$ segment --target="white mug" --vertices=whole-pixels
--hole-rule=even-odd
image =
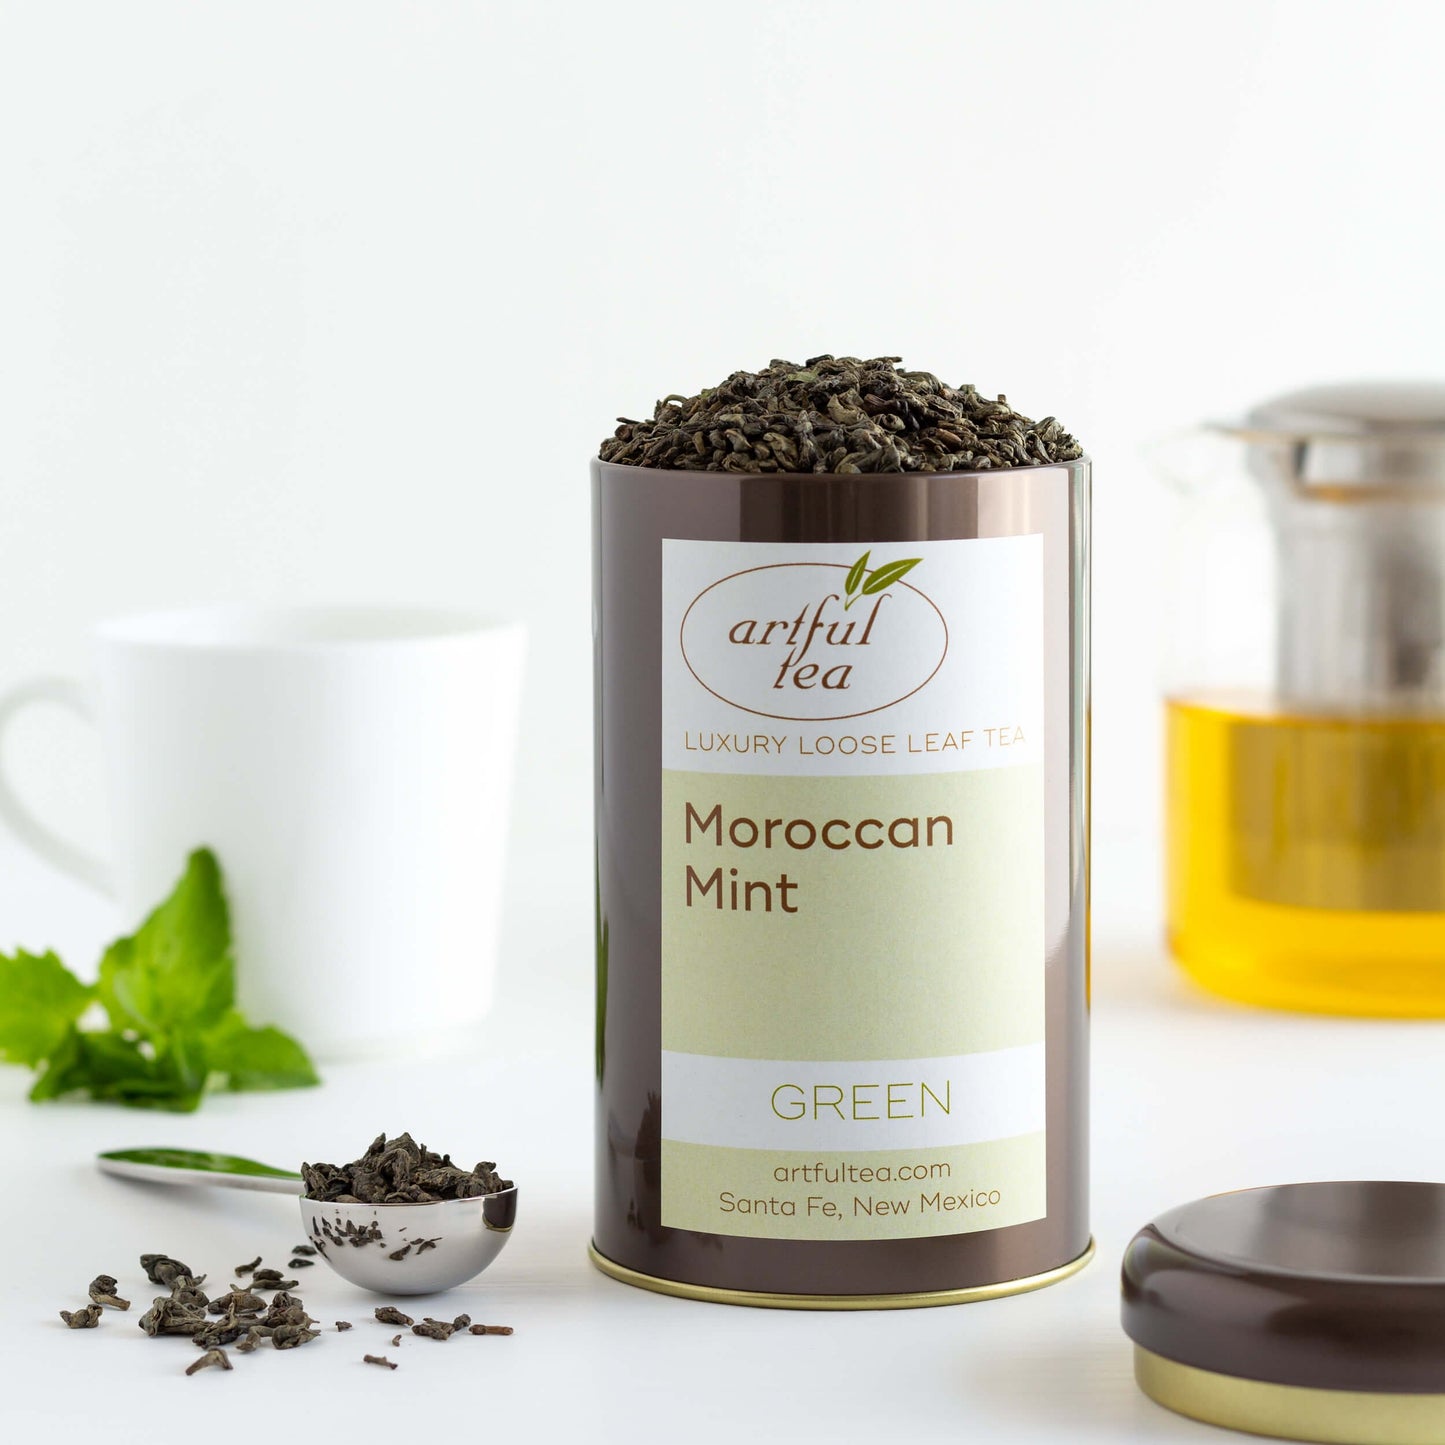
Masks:
[[[0,733],[14,712],[39,699],[67,705],[98,723],[104,748],[112,843],[107,863],[59,837],[28,811],[0,774],[0,815],[35,852],[115,898],[128,929],[168,895],[196,846],[212,847],[220,861],[232,910],[239,1004],[253,1022],[283,1026],[323,1058],[429,1044],[477,1023],[489,1005],[494,975],[524,643],[522,627],[440,612],[372,609],[286,609],[234,606],[145,615],[105,622],[95,631],[96,686],[42,679],[0,697]]]

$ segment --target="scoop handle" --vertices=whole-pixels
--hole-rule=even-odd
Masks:
[[[206,1185],[299,1196],[303,1182],[300,1174],[283,1170],[246,1158],[227,1154],[160,1147],[117,1150],[99,1154],[96,1165],[102,1172],[116,1176],[169,1185]]]

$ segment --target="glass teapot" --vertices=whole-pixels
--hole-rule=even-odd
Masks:
[[[1207,464],[1188,477],[1176,581],[1176,642],[1167,704],[1167,914],[1171,948],[1188,973],[1212,990],[1258,1004],[1336,1012],[1426,1016],[1445,1015],[1445,384],[1359,384],[1292,392],[1254,408],[1242,422],[1205,430]]]

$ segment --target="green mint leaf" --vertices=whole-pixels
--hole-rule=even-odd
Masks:
[[[34,1067],[51,1056],[94,997],[94,991],[77,980],[52,951],[38,956],[19,949],[13,957],[0,954],[0,1060]]]
[[[228,911],[216,857],[204,848],[191,854],[185,873],[172,895],[148,917],[133,936],[117,940],[107,951],[100,966],[99,995],[115,1027],[130,1029],[161,1042],[174,1034],[206,1029],[224,1017],[234,1003],[234,976]]]
[[[0,957],[0,1058],[42,1067],[29,1096],[36,1102],[74,1095],[133,1107],[188,1111],[197,1109],[208,1089],[252,1090],[303,1087],[320,1081],[302,1045],[276,1027],[252,1027],[234,1007],[234,972],[228,911],[216,858],[205,849],[193,853],[177,887],[131,937],[117,940],[104,954],[95,990],[79,984],[53,955]],[[109,1030],[82,1030],[77,1022],[92,998],[98,998],[111,1018]]]
[[[865,551],[857,560],[850,569],[845,580],[845,592],[850,596],[856,592],[861,584],[866,571],[871,551]]]
[[[73,1023],[52,1048],[44,1066],[29,1093],[29,1099],[37,1102],[59,1097],[83,1087],[82,1079],[88,1076],[80,1057],[82,1035]]]
[[[911,558],[883,565],[874,570],[872,574],[862,588],[862,595],[874,595],[898,581],[921,562],[923,558]]]
[[[34,1102],[78,1094],[88,1095],[92,1099],[128,1105],[182,1111],[193,1110],[200,1102],[201,1090],[188,1087],[167,1062],[150,1056],[140,1042],[115,1031],[86,1032],[72,1027],[29,1093]]]
[[[239,1012],[233,1010],[206,1038],[207,1057],[215,1085],[233,1091],[272,1090],[317,1085],[320,1080],[306,1051],[295,1039],[275,1027],[251,1027]]]

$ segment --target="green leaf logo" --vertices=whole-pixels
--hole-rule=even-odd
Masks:
[[[844,606],[850,605],[858,591],[866,573],[866,569],[871,553],[866,551],[857,560],[850,569],[845,580],[845,591],[850,602]]]
[[[851,567],[845,580],[845,590],[847,598],[844,604],[845,611],[863,596],[875,595],[897,582],[921,562],[922,558],[914,557],[880,565],[869,574],[866,569],[871,553],[866,551]]]

